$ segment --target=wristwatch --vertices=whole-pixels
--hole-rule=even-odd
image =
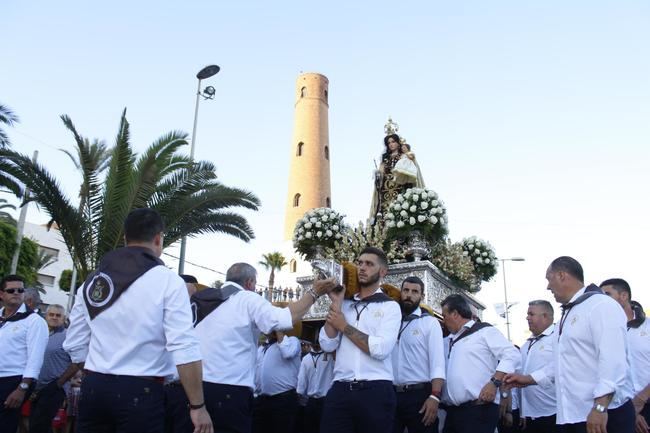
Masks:
[[[23,391],[27,391],[29,388],[29,384],[25,383],[26,382],[21,382],[19,385],[19,389]]]
[[[491,377],[490,381],[496,386],[494,387],[500,388],[502,385],[502,381],[495,378],[496,377]]]
[[[599,404],[595,404],[593,408],[596,412],[600,413],[604,413],[608,410],[607,409],[604,405]]]

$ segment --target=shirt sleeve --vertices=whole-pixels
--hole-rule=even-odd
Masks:
[[[445,361],[443,340],[441,327],[438,321],[432,318],[431,320],[427,320],[425,325],[429,327],[429,338],[428,342],[429,360],[429,371],[431,380],[438,378],[441,379],[445,379]]]
[[[339,347],[342,336],[339,332],[335,337],[331,338],[328,336],[325,330],[324,325],[319,332],[319,343],[321,347],[324,352],[333,352]]]
[[[499,361],[496,370],[505,373],[514,373],[519,367],[521,363],[521,356],[519,350],[509,341],[494,327],[488,327],[484,333],[484,336],[486,343],[494,357]]]
[[[179,365],[202,360],[199,343],[194,331],[192,313],[187,290],[183,281],[180,277],[174,275],[169,277],[167,284],[164,301],[163,322],[163,326],[166,339],[166,350],[171,353],[174,364]]]
[[[296,390],[297,394],[305,396],[307,395],[308,382],[307,375],[307,370],[309,366],[309,358],[312,356],[308,354],[302,359],[299,371],[298,378],[297,386]]]
[[[33,320],[27,331],[27,360],[25,368],[23,372],[23,378],[30,378],[34,379],[38,378],[44,358],[44,355],[48,340],[48,328],[46,322],[41,317],[34,313],[33,312],[34,318],[29,318]]]
[[[384,310],[384,315],[377,329],[376,334],[368,336],[369,353],[371,357],[382,361],[390,355],[397,341],[401,320],[401,311],[397,302],[389,301],[391,302],[384,302],[381,308]]]
[[[278,345],[281,355],[285,359],[290,359],[300,355],[300,344],[299,340],[295,337],[285,336],[282,341]]]
[[[67,331],[65,340],[62,347],[68,352],[73,363],[80,363],[85,362],[88,354],[90,340],[92,334],[87,311],[83,297],[84,284],[79,289],[75,297],[75,302],[69,317],[70,325]]]
[[[262,333],[267,334],[275,330],[285,330],[292,329],[293,325],[290,309],[286,308],[274,307],[269,301],[254,293],[243,292],[238,294],[252,297],[253,301],[249,303],[249,315],[251,319]]]
[[[596,345],[598,369],[599,377],[593,392],[594,399],[614,392],[625,385],[627,368],[626,347],[627,334],[626,329],[626,320],[623,311],[615,301],[610,302],[608,298],[593,308],[589,322],[593,339]]]

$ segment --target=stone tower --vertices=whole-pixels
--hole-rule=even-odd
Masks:
[[[290,170],[285,218],[284,240],[291,240],[296,222],[309,210],[314,208],[331,206],[330,170],[330,157],[328,123],[328,79],[323,75],[316,73],[304,73],[299,76],[296,83],[295,98],[294,128],[292,141],[290,147]]]

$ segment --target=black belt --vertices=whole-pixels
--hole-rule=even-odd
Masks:
[[[462,403],[459,405],[447,405],[445,404],[440,406],[446,410],[451,410],[470,407],[479,406],[493,403],[495,402],[487,402],[482,400],[476,399],[477,400],[473,400],[466,402]]]
[[[356,391],[360,390],[367,389],[383,384],[391,384],[391,382],[386,380],[355,380],[351,381],[336,381],[333,383],[342,385],[351,391]]]
[[[394,388],[397,393],[403,393],[405,392],[424,389],[431,385],[431,383],[429,382],[423,382],[425,383],[420,383],[405,385],[394,385]]]
[[[122,375],[118,375],[105,373],[101,373],[86,369],[83,371],[87,374],[93,375],[97,375],[114,378],[140,379],[152,381],[157,383],[164,384],[164,377],[158,376],[142,376]]]
[[[257,398],[263,399],[267,399],[284,396],[297,393],[295,389],[291,389],[283,392],[271,395],[266,394],[262,394]]]
[[[180,380],[175,380],[167,383],[165,383],[165,386],[176,387],[182,386],[182,384]]]

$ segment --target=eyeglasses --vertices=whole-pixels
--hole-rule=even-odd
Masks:
[[[9,288],[7,289],[3,289],[4,292],[8,294],[12,294],[16,293],[16,291],[21,294],[25,292],[25,289],[23,288],[16,288],[18,289],[13,288]]]

